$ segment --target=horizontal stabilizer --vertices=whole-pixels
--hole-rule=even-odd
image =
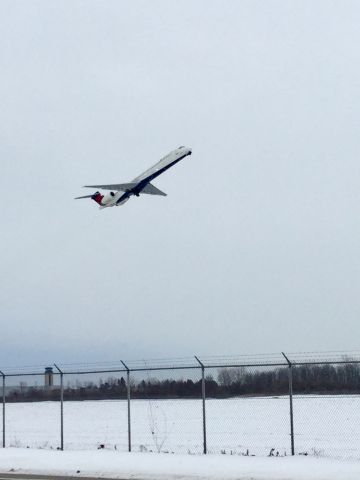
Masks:
[[[77,199],[91,198],[95,195],[93,194],[89,195],[82,196],[76,197],[74,198]]]

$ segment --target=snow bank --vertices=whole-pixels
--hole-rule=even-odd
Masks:
[[[0,450],[0,472],[71,475],[106,477],[118,478],[170,480],[184,478],[200,480],[233,480],[348,480],[360,480],[360,462],[319,458],[311,458],[302,456],[294,457],[269,457],[265,458],[222,455],[181,455],[146,453],[126,453],[106,450],[88,451],[60,451],[9,448]]]
[[[289,397],[258,397],[252,398],[208,399],[206,404],[207,422],[207,445],[209,453],[247,453],[266,457],[272,448],[281,455],[290,454]],[[307,453],[312,456],[360,459],[360,396],[316,397],[308,396],[294,399],[295,453]],[[131,400],[132,446],[134,452],[156,451],[184,454],[200,454],[203,450],[202,404],[200,399],[196,400],[171,399],[167,400]],[[111,449],[127,452],[128,445],[127,422],[127,402],[123,400],[102,401],[64,402],[64,440],[65,450],[96,450],[100,443]],[[6,405],[6,445],[12,447],[55,449],[60,445],[60,406],[58,402],[34,402],[30,403],[11,403]]]

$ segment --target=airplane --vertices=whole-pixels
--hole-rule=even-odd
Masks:
[[[145,194],[166,196],[167,194],[163,192],[150,183],[154,179],[173,166],[187,156],[192,154],[192,150],[184,146],[181,146],[163,157],[160,161],[140,175],[132,180],[131,183],[102,185],[85,185],[84,188],[97,188],[111,191],[107,194],[102,194],[98,191],[90,195],[81,196],[74,199],[90,198],[99,204],[100,209],[122,205],[128,201],[132,195],[139,197],[140,194]]]

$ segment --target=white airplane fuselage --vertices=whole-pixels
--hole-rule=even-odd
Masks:
[[[98,191],[93,194],[78,198],[90,198],[97,202],[101,209],[122,205],[128,201],[131,196],[138,196],[142,193],[145,193],[155,195],[166,195],[150,183],[154,179],[163,173],[184,158],[192,153],[191,149],[183,146],[182,146],[168,154],[153,166],[127,184],[101,185],[90,185],[86,187],[96,187],[109,190],[115,190],[108,193],[103,194]]]
[[[99,194],[101,197],[100,202],[96,200],[99,204],[101,209],[110,207],[123,205],[125,203],[129,200],[129,196],[121,201],[120,200],[120,199],[123,194],[124,193],[119,191],[115,192],[111,191],[111,192],[104,195]]]

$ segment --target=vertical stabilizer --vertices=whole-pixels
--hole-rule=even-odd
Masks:
[[[102,205],[102,200],[104,197],[105,196],[101,195],[99,191],[95,192],[91,197],[91,199],[92,199],[100,205]]]

